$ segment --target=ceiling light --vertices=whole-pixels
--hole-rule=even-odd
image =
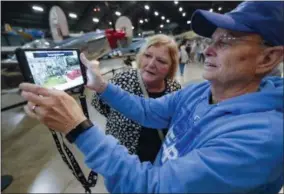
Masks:
[[[145,22],[142,20],[138,21],[142,24]]]
[[[163,28],[165,26],[162,24],[161,23],[160,28]]]
[[[181,8],[180,6],[179,11],[182,12],[183,10],[182,6]]]
[[[132,31],[134,28],[134,26],[132,26]]]
[[[189,20],[188,19],[187,24],[190,24],[192,22]]]
[[[163,16],[160,18],[163,20],[165,20],[165,17]]]
[[[109,25],[112,25],[112,22],[109,22]]]
[[[145,19],[145,22],[148,22],[148,19]]]
[[[186,15],[185,11],[182,15],[184,18]]]
[[[165,21],[168,23],[170,23],[170,20],[168,19]]]
[[[222,7],[219,7],[218,10],[221,11],[222,9]]]
[[[212,8],[208,11],[213,12],[213,9]]]
[[[38,6],[34,6],[36,5],[32,6],[32,9],[36,11],[43,12],[44,10],[42,7]]]
[[[174,5],[175,3],[177,6],[178,2],[179,1],[174,1]]]
[[[69,13],[69,17],[71,18],[75,18],[73,19],[77,18],[77,15],[73,13]]]
[[[121,13],[117,11],[116,10],[115,15],[120,16],[121,14]]]
[[[95,12],[100,11],[100,8],[94,8],[93,11]]]
[[[158,16],[160,14],[156,11],[154,12],[155,16]]]
[[[146,5],[143,7],[147,10],[149,10],[151,8],[147,5]]]
[[[99,21],[99,19],[97,18],[93,18],[93,22],[98,23]]]
[[[138,35],[139,36],[141,36],[140,32]]]

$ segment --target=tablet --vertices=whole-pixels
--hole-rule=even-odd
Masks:
[[[84,65],[81,63],[79,55],[80,55],[80,51],[76,49],[16,49],[16,56],[18,60],[20,68],[26,81],[32,83],[48,88],[52,88],[65,91],[86,84],[86,73]]]

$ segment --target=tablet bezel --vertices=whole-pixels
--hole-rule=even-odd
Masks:
[[[20,49],[22,48],[15,50],[16,57],[18,61],[19,66],[25,80],[26,81],[30,83],[35,83],[30,67],[27,60],[25,52],[34,51],[72,51],[76,51],[79,61],[81,71],[83,79],[83,83],[79,85],[63,90],[61,91],[69,91],[73,89],[77,88],[81,86],[86,85],[87,81],[86,69],[84,65],[82,63],[80,59],[80,50],[78,49],[52,49],[54,48],[48,49]]]

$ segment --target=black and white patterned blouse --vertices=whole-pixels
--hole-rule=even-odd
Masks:
[[[106,134],[112,135],[119,140],[120,144],[125,146],[128,150],[130,154],[136,154],[137,150],[138,142],[142,126],[131,120],[127,118],[115,110],[110,107],[105,103],[99,99],[99,96],[95,92],[91,103],[101,114],[105,116],[107,120],[106,127]],[[126,91],[142,97],[144,96],[138,80],[137,69],[129,69],[124,72],[116,74],[109,82],[119,86]],[[173,81],[168,79],[166,86],[165,94],[167,94],[181,89],[181,85],[177,81]]]

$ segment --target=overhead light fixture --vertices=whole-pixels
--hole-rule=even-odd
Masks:
[[[148,19],[143,20],[146,22],[148,22]]]
[[[109,22],[109,25],[112,25],[112,22]]]
[[[132,26],[132,31],[134,28],[134,26]]]
[[[121,14],[118,10],[117,12],[116,10],[115,15],[120,16]]]
[[[179,7],[179,11],[182,12],[183,10],[183,8],[181,7]]]
[[[145,22],[142,20],[140,20],[139,23],[143,24]]]
[[[163,20],[165,20],[165,17],[163,16],[160,18]]]
[[[219,7],[218,10],[221,11],[222,9],[222,7]]]
[[[213,12],[213,8],[212,8],[208,11]]]
[[[163,28],[165,26],[162,24],[161,23],[160,28]]]
[[[100,11],[100,8],[94,8],[93,11],[95,12]]]
[[[34,5],[33,7],[32,5],[32,9],[36,11],[43,12],[44,10],[42,7]]]
[[[187,24],[190,24],[192,22],[189,20],[188,19]]]
[[[174,5],[175,3],[177,6],[178,2],[179,1],[174,1]]]
[[[140,32],[138,35],[139,36],[141,36]]]
[[[69,17],[72,18],[76,19],[77,18],[77,14],[71,13],[69,13]]]
[[[170,20],[168,19],[165,21],[168,23],[170,23]]]
[[[97,18],[93,18],[93,22],[98,23],[99,21],[99,19]]]
[[[186,15],[185,11],[182,15],[184,18]]]
[[[151,8],[147,5],[146,5],[143,7],[147,10],[149,10]]]
[[[160,14],[156,11],[154,12],[155,16],[158,16]]]

